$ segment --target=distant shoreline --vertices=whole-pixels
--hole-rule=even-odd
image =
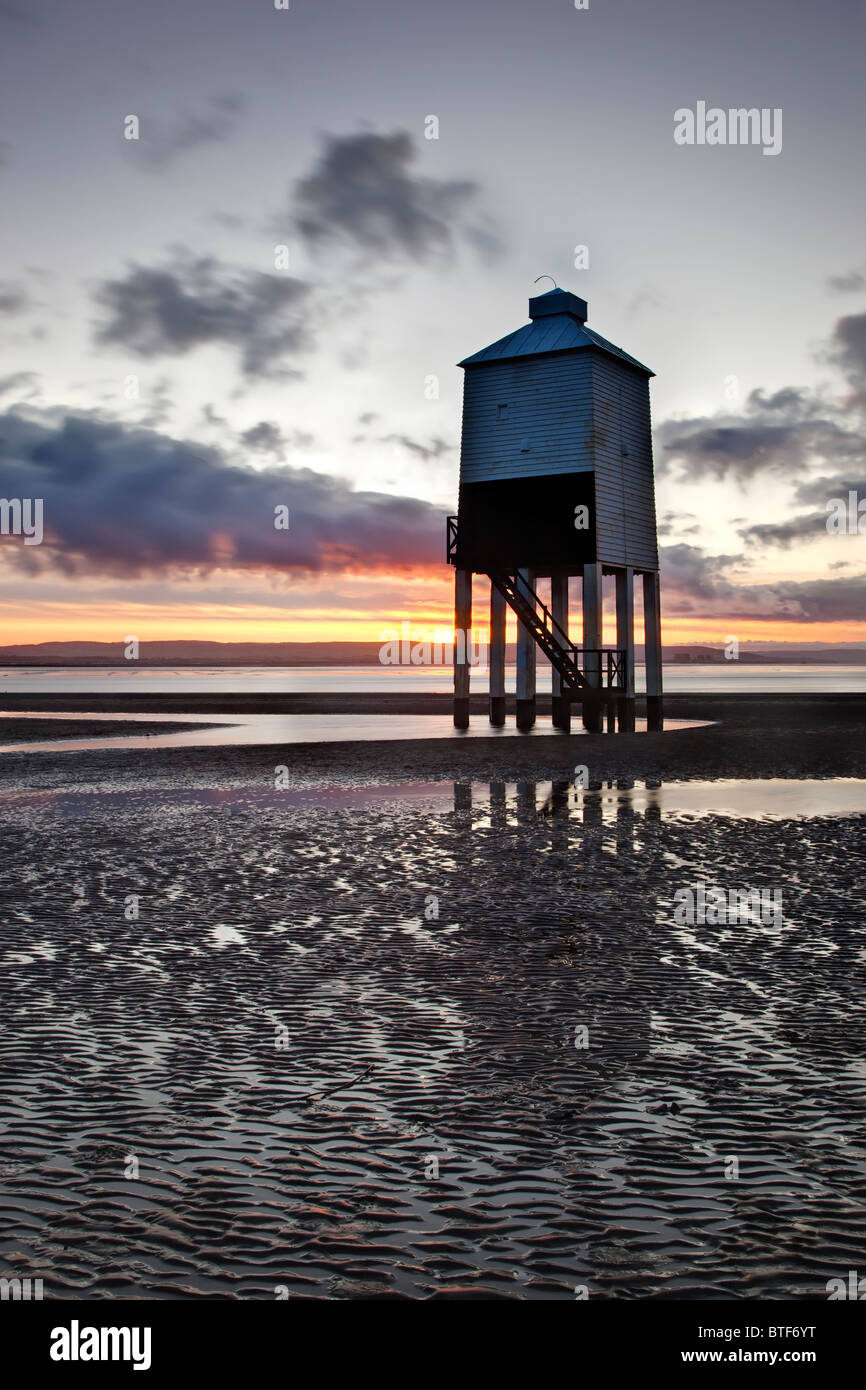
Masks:
[[[143,669],[153,670],[233,668],[271,670],[312,668],[316,667],[345,669],[379,667],[386,669],[401,669],[383,665],[378,659],[378,651],[371,656],[341,657],[318,656],[309,658],[270,660],[236,657],[194,658],[140,658],[135,661],[115,660],[98,657],[73,661],[47,657],[39,659],[0,655],[0,669],[126,670]],[[727,661],[721,652],[679,659],[666,655],[663,661],[663,667],[683,667],[709,665],[721,667],[742,666],[797,666],[812,665],[824,667],[866,666],[866,649],[855,649],[849,654],[831,656],[808,652],[786,653],[781,655],[765,652],[741,652],[736,664]],[[643,666],[643,651],[639,649],[636,656],[637,665]],[[506,659],[506,666],[514,665],[514,656],[511,652]],[[441,669],[450,671],[450,661],[442,664]]]

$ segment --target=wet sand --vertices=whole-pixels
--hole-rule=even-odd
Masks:
[[[97,719],[78,718],[68,719],[47,717],[43,718],[10,717],[0,720],[0,736],[3,742],[27,744],[50,739],[95,738],[104,735],[106,727],[105,722]],[[125,720],[121,718],[111,721],[111,732],[116,735],[137,736],[151,736],[164,735],[169,732],[186,732],[212,726],[188,721],[165,721]]]
[[[284,1287],[292,1297],[431,1297],[592,1298],[824,1298],[826,1281],[862,1264],[866,1170],[863,1001],[865,816],[765,820],[636,808],[626,794],[612,816],[567,785],[578,762],[597,780],[864,776],[863,699],[728,704],[706,697],[669,712],[719,723],[671,734],[295,747],[280,752],[291,773],[284,806],[274,785],[274,749],[3,755],[0,955],[6,1007],[0,1046],[0,1272],[44,1278],[46,1298],[274,1298]],[[782,923],[681,926],[672,917],[676,888],[699,883],[784,890]],[[411,794],[418,778],[447,784],[435,810]],[[341,798],[340,788],[379,787],[378,796]]]
[[[486,737],[485,702],[480,696],[470,738],[404,741],[159,749],[64,754],[11,752],[0,755],[0,786],[58,787],[86,782],[94,786],[206,786],[273,785],[275,765],[287,766],[292,782],[313,785],[334,780],[354,783],[463,777],[492,778],[571,778],[575,765],[586,765],[593,781],[627,778],[698,779],[768,777],[842,777],[866,775],[866,695],[807,696],[667,696],[664,707],[670,718],[705,721],[702,727],[655,734],[578,734],[539,739]],[[181,714],[186,700],[192,728],[196,712],[216,715],[276,713],[284,704],[286,713],[303,713],[311,696],[281,697],[142,697],[122,702],[128,713]],[[368,696],[336,695],[317,697],[323,707],[309,712],[404,714],[440,713],[450,707],[436,696]],[[31,742],[48,739],[49,720],[33,720]],[[69,737],[75,721],[58,721],[55,737]],[[55,708],[74,709],[70,695],[54,696]],[[44,695],[38,703],[27,696],[29,709],[52,707]],[[104,697],[99,704],[107,712],[118,705]],[[86,697],[87,712],[98,713],[93,697]],[[106,727],[94,720],[91,728],[98,736]],[[538,700],[539,715],[547,712],[544,701]]]

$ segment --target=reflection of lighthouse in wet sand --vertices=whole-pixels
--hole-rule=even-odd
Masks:
[[[549,1084],[557,1095],[568,1077],[569,1105],[579,1110],[598,1085],[629,1071],[651,1048],[651,1013],[645,992],[635,987],[635,960],[652,931],[655,903],[647,898],[644,911],[621,914],[606,893],[614,867],[627,868],[639,852],[646,863],[656,852],[645,844],[647,832],[661,821],[647,788],[634,789],[630,781],[586,786],[571,781],[489,781],[453,783],[453,819],[464,835],[462,867],[475,889],[461,924],[461,945],[487,962],[472,1001],[480,1024],[472,1067],[512,1086],[518,1059],[531,1063],[534,1093],[540,1099]],[[504,895],[496,882],[485,883],[485,839],[493,835],[507,861],[511,843],[531,844],[552,890],[540,906],[535,889],[514,883]]]

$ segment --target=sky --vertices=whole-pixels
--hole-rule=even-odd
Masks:
[[[866,642],[866,532],[827,534],[830,499],[865,499],[866,295],[863,0],[735,0],[719,6],[684,0],[524,0],[289,0],[147,0],[0,0],[0,496],[44,499],[44,540],[0,535],[0,643],[70,640],[373,640],[401,621],[432,627],[450,624],[453,576],[443,563],[444,513],[456,510],[463,358],[521,325],[541,274],[588,300],[590,326],[651,367],[664,641]],[[700,103],[781,111],[781,150],[766,154],[761,144],[677,144],[675,114]],[[288,530],[273,527],[277,507],[289,508]]]

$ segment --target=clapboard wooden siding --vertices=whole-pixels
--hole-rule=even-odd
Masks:
[[[596,528],[598,557],[603,563],[633,566],[640,569],[658,569],[658,560],[652,455],[649,383],[646,376],[608,357],[592,352],[592,374],[593,459],[596,484]]]
[[[590,347],[570,352],[481,364],[466,370],[460,484],[594,470],[596,482],[596,530],[599,561],[655,570],[658,566],[648,377],[644,374]]]
[[[592,366],[588,350],[480,364],[466,370],[460,483],[585,471],[593,469],[592,422]]]
[[[551,532],[549,567],[562,569],[561,517],[540,516],[529,495],[512,487],[519,480],[538,480],[538,496],[561,497],[551,480],[554,475],[592,474],[592,490],[578,490],[592,502],[592,555],[586,554],[587,533],[579,546],[581,562],[654,572],[658,568],[649,395],[650,369],[586,325],[586,301],[558,289],[530,300],[530,322],[461,362],[465,375],[459,496],[471,500],[466,529],[474,536],[464,555],[465,563],[484,567],[485,534],[490,537],[489,548],[501,567],[501,545],[495,542],[494,529],[513,534],[507,507],[517,507],[516,525],[533,532],[522,536],[520,549],[537,556],[544,551],[546,530]],[[494,518],[484,531],[483,512]],[[503,498],[495,496],[496,484],[503,484]],[[563,507],[570,494],[566,489],[558,504]]]

